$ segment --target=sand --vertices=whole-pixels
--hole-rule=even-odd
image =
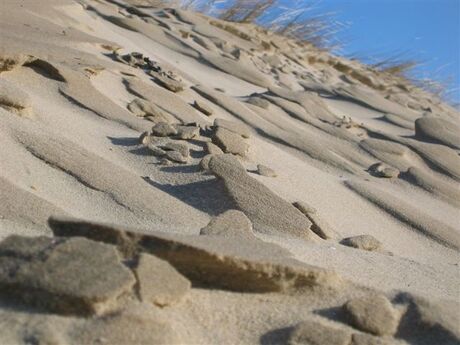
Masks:
[[[253,25],[228,23],[192,12],[120,0],[31,0],[3,2],[0,8],[0,240],[0,297],[0,344],[52,343],[163,344],[459,344],[460,155],[458,137],[459,111],[399,77],[377,72],[369,67],[266,32]],[[381,303],[389,311],[377,320],[356,315]],[[388,174],[374,172],[377,162]],[[110,278],[124,272],[124,281]],[[85,260],[83,253],[95,253]]]

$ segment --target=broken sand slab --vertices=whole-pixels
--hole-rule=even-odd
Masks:
[[[228,328],[238,327],[240,319],[246,323],[248,319],[256,317],[262,323],[239,328],[238,335],[239,339],[270,339],[295,344],[307,341],[331,341],[346,344],[352,339],[403,344],[407,341],[418,344],[420,339],[442,339],[448,343],[457,341],[459,336],[455,328],[456,318],[453,305],[430,301],[405,293],[397,293],[388,296],[355,286],[352,290],[348,285],[333,277],[313,283],[310,271],[308,284],[295,286],[297,292],[286,294],[289,290],[278,290],[281,294],[234,293],[228,294],[214,290],[217,286],[207,284],[205,289],[196,289],[196,277],[202,274],[201,281],[209,272],[196,269],[204,264],[196,254],[180,264],[182,254],[194,249],[211,253],[216,250],[235,263],[244,256],[254,264],[260,260],[255,258],[263,252],[243,253],[247,248],[231,249],[228,241],[206,243],[193,240],[204,236],[173,236],[166,234],[139,234],[109,226],[72,220],[55,220],[49,220],[55,231],[71,237],[51,237],[28,238],[12,236],[0,243],[0,267],[4,268],[21,263],[21,269],[6,277],[0,274],[0,297],[4,297],[8,288],[14,285],[18,300],[11,300],[9,310],[0,309],[4,320],[14,321],[14,327],[0,328],[1,334],[13,344],[21,344],[27,338],[26,333],[39,341],[65,339],[70,343],[91,342],[101,337],[119,345],[128,341],[143,344],[152,340],[174,344],[181,343],[181,336],[191,333],[195,343],[209,343],[204,329],[219,323],[221,307],[243,303],[251,306],[248,312],[241,310],[230,313],[237,318],[228,320]],[[194,271],[191,288],[187,279],[178,273],[186,267]],[[293,270],[299,273],[308,266],[284,261]],[[164,259],[167,252],[172,251],[175,255],[167,256],[166,262],[145,252],[156,247],[155,253]],[[280,311],[268,321],[268,307],[276,307]],[[40,309],[48,312],[41,315],[41,323],[36,323],[36,314]],[[96,249],[105,255],[80,255]],[[68,279],[77,269],[82,280]],[[17,310],[18,306],[29,307],[27,315]],[[260,273],[268,271],[260,266],[251,266]],[[27,294],[30,283],[37,288],[31,294]],[[38,301],[25,297],[37,294],[41,296]],[[204,322],[203,312],[214,317]],[[182,327],[175,329],[180,314]],[[170,289],[164,290],[161,281],[168,285]],[[182,267],[178,272],[173,268],[175,264]],[[190,322],[198,316],[199,323]],[[93,279],[95,275],[108,279]],[[151,333],[161,328],[161,334]],[[94,237],[95,242],[83,237]],[[318,282],[324,288],[318,291]],[[81,317],[73,318],[75,312]],[[290,275],[283,279],[292,280]],[[221,272],[227,272],[224,265]],[[220,279],[229,278],[224,274]],[[206,300],[213,302],[201,304]]]
[[[211,286],[237,291],[267,292],[272,291],[287,291],[293,289],[312,288],[318,284],[324,284],[332,288],[341,281],[334,273],[316,269],[292,259],[287,251],[276,245],[266,243],[256,238],[238,241],[220,236],[195,236],[177,235],[165,233],[144,233],[127,230],[122,230],[112,226],[68,220],[50,219],[50,225],[57,236],[81,236],[100,241],[117,245],[127,258],[139,252],[146,252],[157,256],[169,262],[179,271],[199,286]],[[207,272],[204,276],[201,272]]]
[[[233,155],[218,155],[211,158],[209,165],[210,171],[223,181],[227,192],[237,207],[245,213],[252,222],[257,231],[268,233],[281,236],[293,236],[314,241],[318,240],[317,236],[310,230],[311,222],[299,211],[293,206],[275,194],[264,185],[248,175],[245,169]]]

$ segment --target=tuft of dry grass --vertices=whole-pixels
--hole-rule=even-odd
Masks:
[[[307,15],[303,12],[289,20],[279,22],[274,24],[271,29],[278,34],[294,39],[300,42],[310,43],[319,48],[329,50],[340,48],[342,44],[337,39],[336,33],[343,29],[343,25],[333,19],[334,17],[334,13],[327,13],[319,15]]]
[[[134,6],[143,7],[166,7],[167,5],[171,5],[172,1],[173,3],[175,1],[157,0],[126,0],[127,3]]]
[[[385,73],[391,74],[397,76],[404,76],[406,75],[417,66],[420,64],[416,61],[412,61],[408,60],[410,61],[405,61],[397,63],[394,64],[381,69],[380,70]]]
[[[181,7],[183,9],[187,10],[191,10],[207,14],[211,14],[212,11],[215,5],[221,1],[217,0],[210,0],[206,1],[196,0],[182,0]]]
[[[377,62],[374,62],[371,67],[382,72],[390,74],[396,76],[408,78],[412,70],[420,65],[420,62],[415,59],[404,57],[408,54],[404,52],[399,53],[390,55],[385,58],[381,59]]]
[[[448,78],[444,80],[440,80],[437,73],[433,73],[431,77],[420,77],[420,72],[416,70],[423,66],[423,62],[414,58],[407,57],[408,53],[406,52],[401,52],[390,56],[370,65],[379,72],[388,74],[399,78],[448,102],[452,97],[451,95],[458,91],[458,88],[451,87],[454,85],[452,78]]]
[[[219,18],[223,20],[244,23],[250,23],[254,22],[266,11],[272,7],[276,4],[276,0],[234,0],[232,4],[227,8],[222,11]]]
[[[310,5],[306,4],[304,0],[291,0],[289,7],[282,6],[282,0],[215,0],[208,1],[198,0],[183,0],[182,3],[184,8],[193,10],[215,16],[222,20],[240,23],[255,23],[277,34],[285,36],[295,40],[301,43],[309,43],[319,48],[328,50],[339,47],[336,35],[338,31],[343,29],[344,25],[334,19],[334,13],[316,14],[313,0]]]

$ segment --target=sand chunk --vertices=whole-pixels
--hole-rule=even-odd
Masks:
[[[166,122],[159,122],[152,127],[152,131],[153,135],[163,137],[176,135],[177,133],[177,129],[173,126],[170,124]]]
[[[318,320],[306,320],[298,324],[294,329],[290,335],[288,342],[289,345],[306,345],[304,344],[313,345],[350,345],[351,335],[349,331],[333,327],[325,323]]]
[[[236,210],[229,210],[213,218],[206,227],[202,228],[200,232],[201,235],[218,235],[226,237],[252,237],[254,236],[251,222],[243,212]]]
[[[240,135],[237,134],[224,128],[218,128],[214,134],[212,138],[213,143],[217,145],[226,153],[239,154],[237,155],[244,156],[248,152],[249,146]]]
[[[382,243],[374,237],[371,235],[357,235],[359,236],[355,236],[343,239],[341,242],[343,245],[351,247],[368,251],[377,251],[381,249],[382,247]]]
[[[143,131],[139,137],[139,143],[145,146],[152,142],[151,134],[152,133],[148,131]]]
[[[178,234],[152,231],[145,233],[121,230],[120,228],[92,223],[87,223],[76,220],[60,220],[51,219],[50,224],[55,234],[66,236],[83,236],[104,242],[116,244],[120,250],[128,255],[136,255],[135,253],[149,253],[167,261],[195,284],[234,291],[257,292],[283,292],[316,287],[331,288],[338,288],[343,284],[342,280],[332,271],[305,264],[293,259],[288,251],[274,244],[248,238],[244,241],[236,241],[232,238],[227,238],[220,236],[182,235]]]
[[[324,239],[334,239],[338,238],[338,234],[336,232],[329,224],[325,219],[321,217],[317,214],[317,210],[313,207],[305,202],[299,201],[292,204],[307,217],[312,223],[311,230],[317,234],[320,237]]]
[[[157,146],[156,147],[154,143],[149,143],[147,146],[148,149],[151,154],[157,157],[162,157],[166,155],[166,150],[164,150],[161,148]]]
[[[277,176],[276,172],[272,169],[264,165],[260,164],[258,165],[257,166],[257,171],[259,175],[269,177],[275,177]]]
[[[344,306],[344,311],[346,314],[350,323],[362,331],[378,335],[393,335],[396,331],[399,322],[399,318],[390,301],[384,295],[370,295],[364,297],[353,299],[347,302]]]
[[[128,91],[145,99],[146,99],[160,107],[168,116],[169,122],[174,122],[178,120],[181,122],[189,122],[202,120],[201,115],[189,104],[175,94],[168,91],[163,88],[155,87],[143,82],[138,78],[124,78],[123,81]]]
[[[0,289],[1,293],[25,303],[56,313],[85,315],[99,313],[109,308],[119,296],[131,290],[135,282],[133,275],[120,261],[115,247],[81,238],[64,239],[43,237],[29,238],[18,236],[10,236],[0,244]]]
[[[120,60],[133,67],[137,67],[144,68],[146,64],[144,60],[143,54],[137,52],[133,52],[118,57]]]
[[[399,170],[389,166],[383,163],[375,163],[368,168],[369,173],[374,176],[378,177],[389,178],[393,178],[398,177],[399,173],[400,173]]]
[[[211,142],[206,142],[205,147],[205,152],[207,152],[209,154],[223,154],[224,152],[216,145]]]
[[[163,111],[157,106],[145,100],[137,98],[128,104],[128,109],[135,115],[140,117],[144,117],[151,121],[156,123],[159,122],[167,122],[167,117]]]
[[[244,125],[239,123],[223,119],[215,119],[214,124],[214,126],[220,128],[218,127],[224,128],[227,130],[238,134],[245,138],[249,138],[251,137],[251,133],[247,126]]]
[[[209,165],[210,170],[218,177],[224,181],[225,187],[229,195],[233,200],[238,209],[244,212],[251,221],[257,231],[281,235],[289,235],[312,240],[319,238],[310,230],[311,222],[299,211],[296,208],[274,193],[264,185],[248,175],[245,169],[233,155],[218,155],[211,158]]]
[[[197,126],[177,126],[177,134],[176,138],[179,139],[185,140],[189,140],[200,137],[200,128]]]
[[[188,162],[188,158],[181,153],[177,151],[166,151],[165,157],[174,162],[184,164]]]
[[[190,155],[190,151],[189,147],[187,143],[174,141],[168,138],[164,137],[158,137],[146,136],[143,140],[144,142],[148,142],[147,147],[150,153],[157,157],[165,157],[170,160],[176,162],[183,163],[187,162]]]
[[[185,86],[184,85],[181,81],[177,80],[173,77],[163,72],[158,72],[151,70],[150,69],[149,73],[154,79],[157,83],[170,91],[177,93],[178,92],[183,91]]]
[[[201,169],[201,170],[206,171],[210,170],[209,169],[209,163],[211,159],[213,156],[213,154],[209,154],[205,156],[201,159],[201,160],[199,164]]]
[[[172,166],[173,164],[173,162],[167,158],[164,157],[160,159],[158,163],[163,166]]]
[[[161,146],[160,144],[160,148],[164,149],[166,151],[175,151],[179,152],[182,156],[186,158],[190,156],[190,149],[188,144],[184,142],[178,142],[170,141]]]
[[[175,270],[168,262],[147,254],[141,254],[138,265],[136,269],[136,274],[139,281],[140,295],[143,301],[147,301],[159,306],[166,306],[174,304],[181,301],[189,291],[191,287],[191,282]]]
[[[315,233],[320,237],[324,239],[336,239],[339,237],[337,233],[324,218],[320,217],[317,213],[317,210],[313,207],[305,202],[301,201],[292,203],[294,207],[295,207],[307,217],[312,223],[311,230]]]

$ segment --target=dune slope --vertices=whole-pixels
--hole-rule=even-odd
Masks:
[[[252,24],[234,24],[176,8],[154,7],[151,1],[117,0],[29,0],[2,2],[0,10],[0,344],[354,344],[459,344],[460,156],[458,134],[459,113],[434,96],[397,77],[268,32]]]

